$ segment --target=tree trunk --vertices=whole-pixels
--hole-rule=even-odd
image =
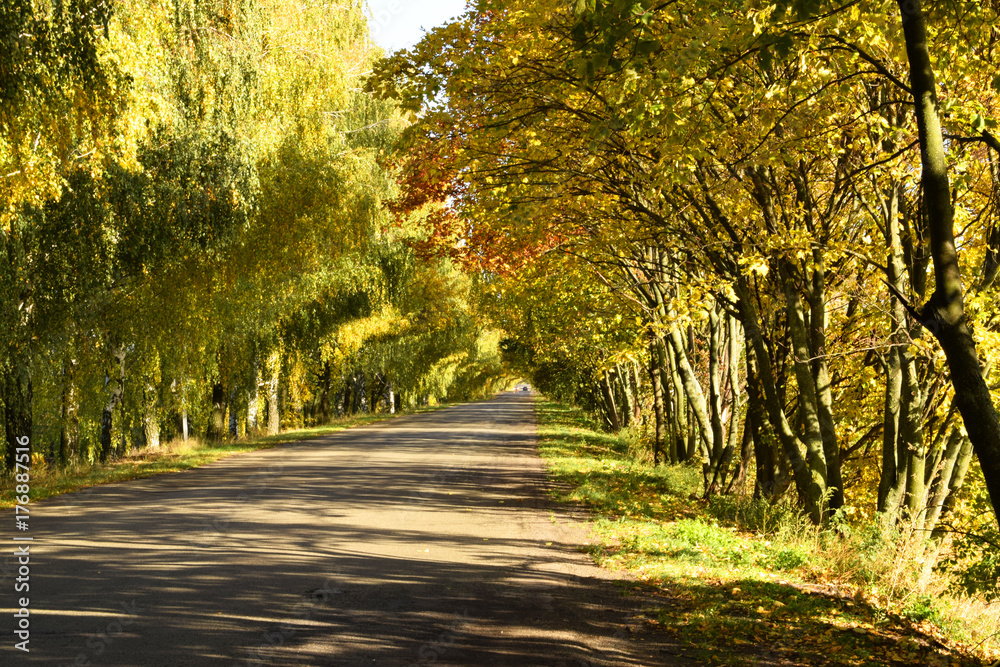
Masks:
[[[902,375],[902,382],[900,424],[900,442],[906,446],[906,452],[900,452],[909,458],[906,468],[905,503],[909,517],[914,521],[919,521],[918,515],[924,508],[926,499],[925,494],[925,466],[927,451],[923,430],[923,402],[916,370],[916,362],[912,355],[902,349],[897,349],[901,357]]]
[[[111,387],[108,401],[103,410],[99,458],[101,462],[105,462],[112,456],[114,448],[112,439],[114,418],[114,412],[121,404],[124,392],[125,370],[124,366],[125,352],[119,348],[113,355],[117,363],[117,368],[112,367],[105,375],[105,388]]]
[[[348,416],[354,413],[353,387],[354,377],[350,376],[351,377],[343,377],[343,387],[340,405],[342,405],[342,416]]]
[[[894,521],[905,486],[907,459],[899,455],[906,450],[899,435],[902,374],[900,358],[897,350],[894,346],[888,352],[885,366],[886,372],[886,381],[884,393],[882,463],[877,500],[877,511],[881,514],[886,514],[886,521]]]
[[[633,421],[639,422],[642,417],[642,403],[641,399],[642,395],[640,380],[639,362],[635,361],[629,365],[630,385],[633,397]]]
[[[797,489],[812,520],[818,524],[825,520],[825,496],[826,492],[825,465],[817,461],[817,455],[822,456],[822,444],[817,423],[811,449],[806,448],[806,456],[802,456],[804,445],[790,425],[779,397],[779,393],[759,323],[759,318],[745,278],[739,276],[735,285],[742,322],[748,341],[748,356],[752,354],[762,394],[763,401],[772,427],[776,433],[788,460]],[[789,311],[796,311],[790,305]]]
[[[321,389],[320,408],[322,424],[329,424],[331,419],[329,401],[329,395],[331,386],[332,370],[329,362],[324,362],[323,371],[321,378]]]
[[[764,413],[764,399],[756,369],[755,356],[749,346],[751,341],[747,340],[744,345],[747,347],[746,356],[748,404],[745,431],[749,430],[753,440],[754,456],[756,463],[756,476],[754,498],[772,498],[777,490],[777,463],[778,457],[771,440],[765,436],[766,415]]]
[[[145,446],[154,449],[160,447],[160,431],[157,387],[152,382],[148,382],[143,393],[143,433],[145,442]]]
[[[629,386],[628,375],[620,363],[611,373],[611,377],[620,399],[617,403],[620,411],[619,418],[623,428],[629,428],[632,423],[634,406],[633,405],[634,399]]]
[[[354,413],[368,414],[369,410],[367,395],[367,385],[365,371],[359,371],[355,377],[354,394],[356,402]]]
[[[725,491],[727,495],[735,492],[740,492],[745,483],[746,475],[753,457],[754,447],[753,437],[749,425],[749,419],[744,424],[742,439],[740,462],[728,486]]]
[[[811,284],[809,292],[810,306],[810,315],[808,327],[810,339],[811,367],[816,393],[816,409],[823,445],[827,484],[829,492],[829,511],[834,512],[844,506],[844,493],[840,457],[840,451],[833,414],[833,397],[825,344],[826,340],[827,307],[825,262],[822,250],[816,249],[813,253],[813,268]]]
[[[621,425],[617,411],[608,372],[603,371],[599,381],[600,387],[604,401],[604,409],[606,414],[606,418],[609,423],[612,432],[616,433],[621,430]]]
[[[726,371],[726,380],[728,384],[730,397],[729,406],[729,415],[725,446],[722,455],[714,465],[712,481],[708,488],[710,493],[717,493],[725,486],[731,463],[735,453],[736,444],[739,439],[740,404],[739,375],[738,366],[740,358],[741,343],[739,339],[739,327],[736,318],[726,315],[726,328],[728,341]],[[741,484],[746,471],[751,451],[752,437],[748,437],[751,431],[745,425],[739,468],[735,474]],[[736,477],[726,490],[727,494],[732,489],[737,481]],[[720,425],[721,423],[721,401],[720,403]]]
[[[971,443],[958,428],[953,428],[946,444],[939,471],[930,490],[930,500],[927,505],[923,528],[928,531],[936,531],[940,519],[946,516],[948,510],[954,505],[955,497],[963,484],[972,453]]]
[[[279,351],[274,351],[268,356],[267,365],[268,379],[266,383],[267,395],[266,393],[268,425],[267,426],[267,435],[276,435],[280,433],[279,382],[281,366],[281,356]]]
[[[668,341],[672,350],[676,369],[680,377],[681,383],[693,416],[698,437],[702,447],[703,459],[710,460],[713,437],[713,429],[708,407],[701,386],[698,382],[690,363],[687,355],[683,338],[679,330],[675,326],[669,330]]]
[[[965,314],[960,271],[953,227],[953,212],[945,149],[939,116],[935,77],[931,61],[921,0],[898,0],[910,70],[910,84],[915,106],[921,155],[925,220],[935,272],[935,291],[921,311],[922,324],[934,334],[945,353],[955,394],[954,402],[962,416],[973,448],[979,460],[997,519],[1000,523],[1000,421],[983,374],[975,342]]]
[[[27,447],[34,451],[32,412],[33,386],[29,369],[23,360],[15,359],[13,369],[4,376],[4,411],[6,448],[5,457],[6,470],[11,471],[16,468],[16,449]]]
[[[727,448],[733,452],[739,439],[739,430],[740,414],[743,403],[741,399],[742,394],[740,386],[739,369],[743,345],[738,319],[727,314],[729,343],[728,356],[728,380],[730,388],[730,398]]]
[[[970,464],[973,452],[972,443],[967,437],[961,437],[961,446],[955,460],[954,467],[946,485],[947,491],[944,486],[939,493],[935,495],[935,502],[931,505],[933,524],[929,521],[927,525],[934,531],[932,535],[936,538],[941,537],[941,528],[940,521],[950,515],[958,500],[958,493],[962,486]]]
[[[723,347],[721,309],[716,303],[709,311],[709,400],[712,446],[708,459],[703,465],[704,488],[706,497],[719,491],[719,470],[723,460],[726,443],[722,417],[722,374],[721,363],[723,355]]]
[[[687,460],[687,442],[688,424],[687,417],[688,411],[686,399],[680,380],[673,357],[669,352],[669,348],[666,340],[657,336],[657,352],[661,369],[661,383],[664,389],[664,397],[665,409],[670,412],[668,454],[672,462],[679,463]]]
[[[650,378],[653,396],[653,405],[655,424],[653,447],[653,459],[654,467],[659,464],[666,434],[664,398],[660,364],[659,346],[654,332],[651,328],[649,334],[651,342],[649,346],[650,362]],[[673,456],[670,461],[673,462]]]
[[[258,358],[255,354],[251,363],[251,378],[247,394],[248,405],[247,410],[247,431],[254,433],[259,432],[259,397],[260,383]]]
[[[228,432],[230,436],[234,438],[238,436],[239,428],[238,409],[236,401],[237,394],[233,390],[228,397],[227,401],[229,417],[228,422]]]
[[[65,465],[76,460],[79,455],[79,393],[76,381],[76,361],[69,356],[64,360],[63,385],[61,405],[60,451],[59,456],[61,462]]]
[[[890,299],[891,346],[885,362],[886,378],[883,423],[882,469],[880,476],[877,504],[878,512],[884,514],[888,522],[895,521],[909,474],[909,451],[914,431],[912,421],[914,409],[912,403],[904,404],[904,365],[913,359],[911,354],[908,361],[902,351],[909,345],[905,307],[896,294],[904,294],[902,247],[899,228],[899,187],[893,184],[887,195],[885,234],[888,248],[887,265],[887,276],[889,283],[894,289]],[[912,400],[914,394],[911,388],[905,395],[905,400]],[[912,383],[914,373],[907,369]]]
[[[211,420],[208,432],[209,439],[217,441],[223,439],[226,431],[225,417],[226,409],[226,399],[224,386],[220,382],[216,382],[213,386],[212,391],[212,409]]]
[[[787,323],[792,343],[793,355],[793,364],[799,396],[798,403],[803,429],[799,438],[805,446],[806,454],[806,462],[810,469],[812,493],[815,501],[821,503],[823,520],[827,517],[829,506],[826,500],[828,488],[828,471],[825,453],[826,448],[820,423],[819,408],[815,382],[811,366],[811,350],[806,328],[802,301],[795,288],[787,267],[782,261],[779,265],[779,273],[785,294]]]

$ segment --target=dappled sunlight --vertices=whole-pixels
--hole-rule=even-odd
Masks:
[[[648,650],[632,652],[623,629],[635,613],[639,600],[621,596],[610,574],[594,567],[580,551],[589,543],[586,533],[568,523],[540,490],[546,488],[545,474],[534,453],[532,398],[505,394],[494,400],[464,405],[234,457],[195,470],[102,487],[36,504],[37,592],[33,583],[33,626],[42,638],[28,663],[72,662],[79,654],[98,660],[87,638],[106,633],[100,660],[103,664],[263,664],[286,665],[427,664],[430,655],[440,664],[470,665],[555,664],[646,665]]]

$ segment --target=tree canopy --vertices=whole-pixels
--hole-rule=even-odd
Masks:
[[[783,3],[479,0],[457,21],[429,33],[419,45],[379,62],[367,88],[414,115],[404,134],[403,204],[411,209],[438,206],[427,222],[438,249],[488,273],[483,297],[506,332],[505,356],[543,389],[594,409],[613,430],[637,423],[648,431],[655,460],[701,462],[706,495],[737,491],[755,472],[754,495],[774,499],[791,487],[809,516],[821,524],[851,514],[918,523],[930,533],[966,519],[955,508],[989,492],[1000,502],[996,312],[998,144],[997,140],[996,7],[989,3]]]
[[[517,376],[594,412],[610,430],[633,429],[654,462],[698,464],[705,496],[742,492],[771,502],[790,494],[817,525],[841,525],[851,517],[916,526],[925,534],[996,532],[996,518],[978,519],[966,508],[1000,501],[1000,348],[997,97],[998,8],[992,3],[628,0],[474,0],[457,20],[429,32],[414,48],[387,57],[370,41],[364,5],[356,0],[229,0],[154,2],[16,0],[0,9],[0,235],[6,260],[0,275],[0,318],[9,334],[0,353],[0,386],[8,469],[18,434],[30,433],[36,455],[53,461],[102,460],[188,432],[215,439],[327,421],[339,414],[487,395]]]
[[[29,435],[36,457],[62,463],[113,458],[136,446],[155,446],[172,437],[220,438],[329,421],[338,415],[486,395],[504,380],[495,339],[472,297],[472,280],[450,259],[417,256],[419,229],[396,221],[385,205],[398,191],[390,150],[406,122],[394,105],[362,92],[361,81],[382,53],[371,41],[363,3],[305,0],[136,2],[27,0],[3,5],[0,80],[4,103],[0,112],[0,238],[6,260],[0,283],[5,340],[0,362],[7,467],[11,469],[16,438]]]

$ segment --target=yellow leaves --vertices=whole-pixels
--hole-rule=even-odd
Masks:
[[[337,349],[336,353],[338,358],[346,358],[358,351],[369,341],[391,334],[401,334],[407,331],[411,326],[408,320],[400,316],[392,306],[386,306],[379,312],[371,316],[353,320],[342,326],[336,332]]]
[[[744,275],[755,275],[763,278],[767,276],[769,268],[765,258],[759,255],[752,255],[742,257],[738,260]]]

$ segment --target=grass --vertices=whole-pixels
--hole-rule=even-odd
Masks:
[[[49,466],[37,460],[32,464],[30,475],[31,502],[103,484],[126,481],[195,468],[233,455],[274,447],[282,444],[324,436],[353,427],[383,421],[396,416],[387,414],[352,415],[325,426],[290,430],[277,435],[216,442],[204,442],[192,437],[186,442],[176,440],[155,449],[142,448],[133,450],[120,458],[104,463],[81,463],[67,467]],[[13,507],[16,488],[13,476],[8,475],[0,480],[0,508]],[[438,409],[443,405],[414,410],[420,412]]]
[[[972,667],[999,657],[995,640],[998,606],[979,599],[949,597],[914,568],[914,554],[899,546],[915,542],[862,527],[847,536],[822,532],[810,525],[790,503],[771,504],[730,497],[699,501],[700,471],[690,466],[652,466],[636,453],[636,434],[616,436],[602,432],[579,411],[541,398],[536,401],[540,453],[546,461],[560,501],[581,505],[590,511],[596,543],[591,556],[604,567],[627,570],[644,586],[651,587],[663,604],[647,619],[688,646],[698,663],[725,665],[811,665]]]

